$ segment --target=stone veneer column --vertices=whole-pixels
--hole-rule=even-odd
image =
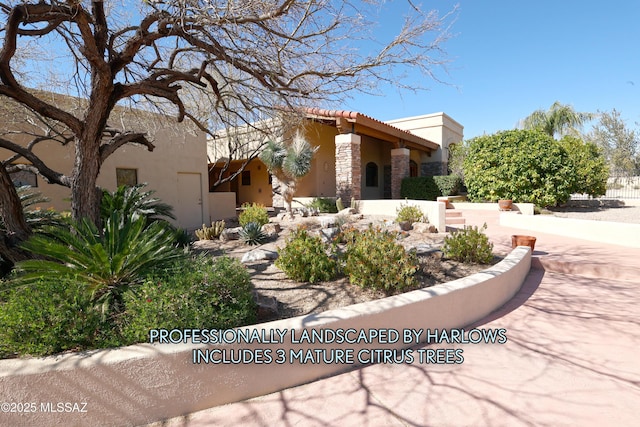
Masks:
[[[336,146],[335,159],[336,187],[336,197],[340,198],[346,203],[350,203],[352,198],[359,200],[361,199],[361,155],[360,151],[361,139],[360,135],[352,134],[340,134],[335,136],[335,148]]]
[[[401,199],[401,183],[403,178],[410,176],[410,150],[405,148],[391,149],[391,195],[392,199]]]

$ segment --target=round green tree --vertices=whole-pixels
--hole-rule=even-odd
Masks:
[[[579,138],[572,136],[565,136],[559,141],[562,146],[567,152],[574,166],[574,186],[571,193],[578,193],[587,194],[593,197],[605,195],[609,169],[605,158],[602,149],[592,142],[586,142]]]
[[[549,135],[539,130],[510,130],[474,138],[469,141],[468,154],[464,161],[464,171],[469,199],[474,200],[496,201],[500,199],[511,199],[517,202],[529,202],[541,206],[550,206],[559,204],[568,200],[574,186],[574,166],[565,149]]]

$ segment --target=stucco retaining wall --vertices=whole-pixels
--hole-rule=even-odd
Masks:
[[[455,202],[455,201],[450,204],[457,210],[488,210],[499,211],[498,203],[483,203],[461,202]],[[534,203],[513,203],[512,208],[512,212],[518,212],[524,215],[534,215]]]
[[[408,204],[418,206],[427,216],[429,222],[437,227],[439,232],[443,232],[446,230],[445,215],[446,205],[442,202],[419,200],[397,200],[362,200],[358,202],[359,206],[359,212],[365,215],[381,215],[395,217],[397,216],[397,210],[401,205]]]
[[[0,395],[8,402],[35,403],[38,410],[30,413],[0,413],[0,425],[24,426],[77,425],[137,425],[178,416],[218,405],[266,394],[350,369],[350,364],[275,363],[278,351],[352,348],[355,353],[365,349],[398,349],[411,344],[374,342],[359,344],[292,344],[292,334],[298,337],[303,330],[330,331],[352,328],[366,333],[380,329],[430,329],[459,328],[481,319],[511,299],[520,288],[530,268],[531,253],[528,247],[518,247],[499,264],[471,276],[444,284],[366,303],[358,304],[314,315],[302,316],[253,326],[241,329],[270,335],[277,331],[288,332],[282,342],[273,344],[262,343],[207,346],[200,344],[142,344],[119,349],[95,351],[88,354],[74,354],[35,359],[0,360]],[[198,349],[218,349],[226,352],[244,350],[254,356],[259,349],[272,350],[272,363],[222,364],[193,364],[193,352]],[[58,402],[78,403],[82,413],[54,413],[41,411],[43,403],[57,407]]]
[[[502,213],[500,217],[500,226],[517,228],[550,234],[575,238],[604,243],[640,248],[640,224],[612,222],[606,221],[584,220],[568,218],[561,218],[549,215],[538,215],[534,216],[516,215],[509,213]]]

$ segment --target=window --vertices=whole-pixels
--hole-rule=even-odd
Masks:
[[[11,173],[11,182],[17,187],[22,187],[26,185],[30,187],[38,187],[38,175],[30,171],[18,171]]]
[[[241,179],[243,187],[244,186],[250,186],[251,184],[251,176],[250,171],[243,171],[242,174],[242,179]]]
[[[123,186],[133,186],[137,185],[138,181],[137,176],[137,169],[116,168],[116,178],[118,187]]]
[[[365,182],[367,187],[378,187],[378,168],[377,164],[373,162],[366,163],[365,172]]]
[[[19,170],[21,171],[14,172],[10,174],[11,179],[15,187],[28,186],[33,187],[37,187],[37,175],[31,171]]]

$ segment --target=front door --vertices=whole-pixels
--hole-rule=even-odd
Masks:
[[[192,230],[200,228],[204,222],[202,200],[202,185],[201,174],[197,173],[178,173],[178,192],[180,203],[175,207],[175,211],[178,224],[180,227]]]

